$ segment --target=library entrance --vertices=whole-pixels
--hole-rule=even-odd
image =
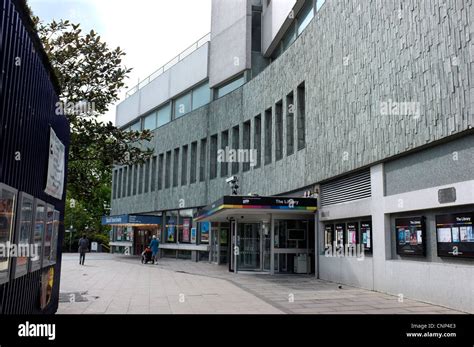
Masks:
[[[306,198],[225,196],[217,202],[203,209],[199,214],[195,221],[211,223],[211,262],[218,264],[227,264],[229,271],[235,272],[244,271],[279,273],[314,273],[315,222],[316,199]]]

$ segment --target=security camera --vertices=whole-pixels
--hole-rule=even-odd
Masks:
[[[238,179],[237,176],[232,176],[226,179],[226,183],[231,184],[236,183]]]

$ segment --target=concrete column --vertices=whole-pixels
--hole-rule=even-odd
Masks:
[[[371,167],[371,178],[372,204],[371,208],[372,214],[373,255],[373,290],[379,290],[384,287],[383,283],[385,282],[385,261],[391,257],[390,240],[390,218],[384,214],[385,207],[384,192],[384,179],[383,164],[379,164]]]

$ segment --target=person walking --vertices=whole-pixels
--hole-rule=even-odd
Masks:
[[[87,253],[89,250],[89,241],[84,233],[82,237],[79,241],[79,250],[80,256],[79,263],[80,265],[84,265],[86,251]]]
[[[152,255],[154,264],[158,264],[158,257],[159,245],[159,241],[156,236],[154,234],[151,242],[149,246],[150,247],[152,251]]]

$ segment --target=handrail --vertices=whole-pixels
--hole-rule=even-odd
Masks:
[[[195,51],[206,43],[210,41],[210,33],[208,33],[195,42],[157,70],[133,87],[128,90],[125,95],[125,99],[134,94],[152,81],[159,76]]]

